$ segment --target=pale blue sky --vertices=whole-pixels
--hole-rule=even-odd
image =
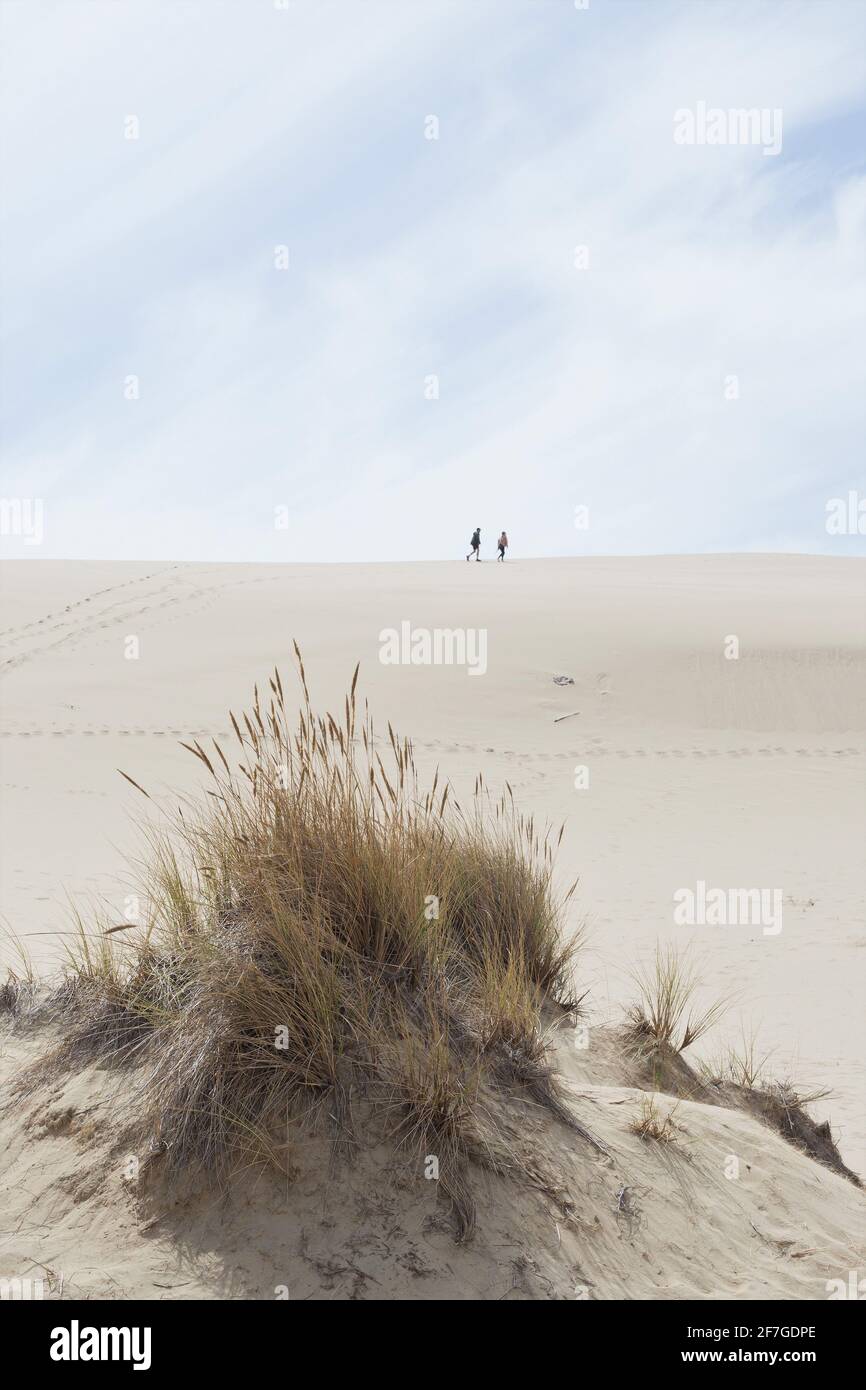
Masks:
[[[858,1],[592,0],[584,12],[570,0],[342,0],[110,0],[2,0],[2,496],[44,499],[44,543],[0,537],[3,555],[97,558],[268,560],[449,558],[461,555],[479,521],[488,544],[505,525],[516,556],[733,550],[863,551],[864,537],[827,535],[825,504],[864,482],[866,6]],[[782,110],[782,152],[767,157],[760,145],[677,145],[673,112],[698,106]],[[574,529],[575,506],[589,506],[589,530]],[[274,268],[276,245],[289,246],[289,270]],[[589,268],[575,269],[575,246],[589,247]],[[425,399],[425,378],[437,375],[440,399]],[[137,141],[123,138],[127,116],[141,123]],[[124,397],[128,376],[139,377],[140,399]],[[424,138],[429,115],[439,119],[439,140]],[[740,398],[726,399],[726,379],[736,376]]]

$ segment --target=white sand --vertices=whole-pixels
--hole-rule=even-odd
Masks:
[[[227,707],[240,708],[276,662],[289,675],[292,637],[304,652],[314,699],[338,709],[355,661],[361,660],[360,688],[384,727],[387,717],[413,739],[421,766],[435,765],[468,790],[478,769],[495,789],[507,779],[524,808],[567,827],[559,862],[563,882],[581,878],[572,921],[585,917],[591,930],[585,968],[596,1013],[609,1018],[632,990],[626,972],[661,937],[696,943],[708,997],[735,992],[727,1032],[756,1025],[777,1070],[834,1092],[826,1107],[847,1163],[866,1171],[863,860],[866,819],[866,665],[866,567],[861,561],[777,555],[360,566],[187,565],[9,561],[0,566],[3,608],[2,723],[2,914],[6,926],[25,936],[40,963],[58,958],[57,930],[68,929],[67,902],[101,894],[122,921],[128,885],[117,880],[137,836],[132,821],[147,805],[115,771],[121,767],[153,793],[195,785],[196,764],[177,740],[228,735]],[[674,926],[672,893],[699,881],[722,888],[782,888],[784,928],[774,937],[753,926]],[[405,620],[415,627],[487,629],[488,671],[481,677],[453,667],[381,665],[379,633]],[[731,633],[740,639],[740,660],[725,660],[722,646]],[[574,789],[578,764],[589,768],[589,789]],[[123,657],[130,635],[141,641],[138,661]],[[573,676],[574,686],[555,686],[556,673]],[[725,1028],[705,1048],[722,1045]]]

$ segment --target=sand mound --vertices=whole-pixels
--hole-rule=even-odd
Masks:
[[[281,1176],[253,1169],[233,1182],[231,1194],[162,1183],[142,1154],[126,1153],[122,1140],[124,1114],[134,1105],[137,1077],[92,1066],[33,1092],[25,1102],[4,1108],[0,1130],[5,1235],[2,1254],[4,1271],[46,1280],[46,1297],[434,1299],[826,1299],[828,1282],[862,1266],[866,1241],[866,1201],[855,1185],[808,1157],[746,1111],[659,1093],[654,1102],[662,1115],[672,1112],[674,1136],[668,1143],[643,1139],[632,1131],[648,1093],[633,1084],[612,1084],[618,1068],[624,1081],[634,1074],[614,1033],[591,1033],[588,1047],[575,1047],[575,1034],[566,1029],[554,1042],[554,1057],[575,1107],[609,1151],[609,1158],[589,1148],[545,1111],[510,1097],[497,1121],[536,1177],[536,1187],[476,1168],[472,1175],[478,1222],[471,1240],[457,1244],[448,1206],[422,1168],[383,1146],[360,1149],[353,1161],[333,1164],[327,1140],[299,1130]],[[3,1088],[44,1049],[52,1025],[6,1032],[2,1054]]]

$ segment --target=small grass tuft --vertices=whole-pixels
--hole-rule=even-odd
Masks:
[[[746,1089],[753,1089],[760,1085],[766,1074],[767,1067],[773,1054],[773,1050],[762,1051],[758,1043],[757,1030],[747,1031],[743,1024],[740,1043],[727,1046],[720,1055],[700,1062],[700,1071],[706,1080],[715,1084],[729,1082]]]
[[[674,1106],[663,1115],[659,1109],[656,1095],[649,1095],[642,1098],[639,1112],[630,1125],[630,1131],[646,1141],[654,1141],[667,1144],[676,1141],[679,1128],[675,1121],[678,1104]]]
[[[699,1011],[692,1006],[698,983],[696,969],[687,951],[681,952],[674,946],[657,944],[652,964],[631,974],[638,991],[638,998],[627,1013],[626,1031],[633,1042],[642,1050],[665,1048],[675,1053],[681,1053],[690,1047],[720,1019],[728,1006],[728,1000],[720,1000]]]
[[[0,984],[0,1015],[5,1015],[14,1021],[32,1006],[38,994],[38,980],[32,961],[22,942],[10,935],[12,954],[18,957],[18,968],[8,967],[5,978]]]

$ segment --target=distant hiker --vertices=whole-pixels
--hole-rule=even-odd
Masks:
[[[499,553],[497,557],[499,561],[504,561],[505,555],[505,551],[508,545],[508,538],[504,528],[498,540],[498,549]]]
[[[480,561],[480,544],[481,528],[477,527],[474,532],[471,539],[471,552],[465,557],[468,562],[474,553],[476,561]]]

